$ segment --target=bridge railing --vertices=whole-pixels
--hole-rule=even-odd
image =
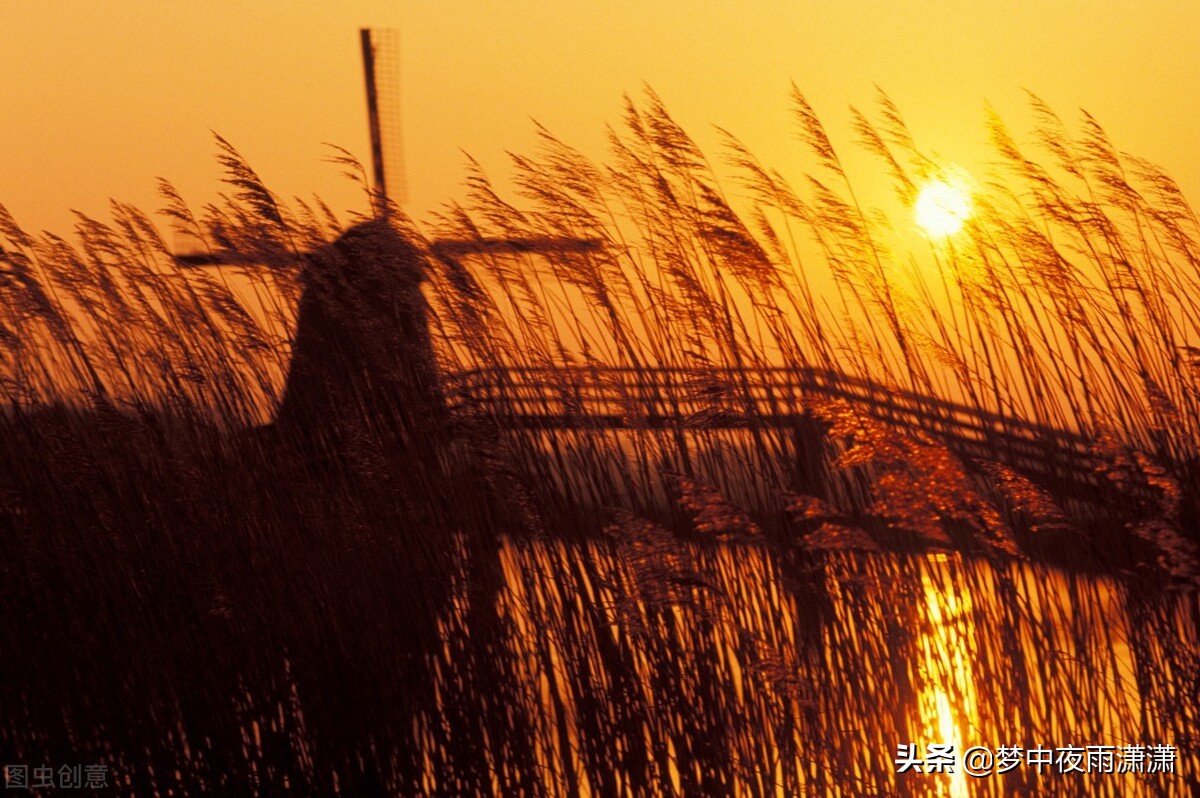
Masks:
[[[578,428],[619,429],[657,428],[708,429],[795,426],[816,399],[840,399],[875,418],[902,428],[930,433],[959,454],[972,459],[998,461],[1040,480],[1101,489],[1100,462],[1085,438],[1071,432],[908,391],[894,389],[873,381],[824,370],[762,367],[746,368],[679,368],[511,367],[470,371],[454,376],[449,387],[452,405],[474,407],[510,427],[547,430]]]

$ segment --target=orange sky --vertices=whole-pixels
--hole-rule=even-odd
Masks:
[[[622,94],[652,85],[673,113],[703,144],[715,141],[708,126],[718,123],[740,136],[766,163],[795,174],[806,166],[788,110],[788,82],[795,80],[842,146],[849,148],[847,105],[869,110],[877,83],[891,94],[924,148],[967,163],[984,156],[983,104],[988,100],[1020,130],[1024,87],[1035,91],[1070,121],[1081,106],[1099,118],[1119,147],[1158,162],[1177,178],[1193,200],[1200,194],[1200,57],[1200,3],[1156,0],[1096,2],[887,2],[596,2],[521,0],[506,2],[363,2],[207,0],[203,3],[16,1],[0,4],[0,200],[26,229],[69,230],[69,207],[104,217],[109,196],[155,209],[155,177],[169,177],[196,206],[220,190],[209,128],[230,139],[280,195],[320,193],[335,209],[362,208],[361,200],[336,167],[322,162],[327,140],[369,157],[357,30],[361,26],[398,28],[402,37],[404,138],[410,211],[418,217],[461,194],[465,149],[496,178],[508,172],[503,150],[527,151],[533,146],[532,117],[588,153],[602,153],[605,125],[619,122]]]

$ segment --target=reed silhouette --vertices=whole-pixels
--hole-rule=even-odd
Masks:
[[[438,247],[399,214],[344,225],[318,201],[283,203],[223,139],[217,148],[233,194],[195,214],[165,182],[166,215],[207,249],[186,269],[139,210],[116,202],[110,224],[80,216],[76,241],[27,233],[0,210],[0,646],[0,760],[16,764],[104,763],[116,791],[131,794],[673,795],[917,793],[937,788],[894,772],[895,745],[946,729],[977,730],[979,743],[1176,743],[1179,773],[1100,777],[1083,784],[1024,771],[977,784],[977,791],[1188,795],[1197,787],[1195,539],[1197,221],[1162,171],[1118,153],[1089,118],[1078,142],[1035,100],[1048,165],[1019,152],[998,120],[991,130],[1011,174],[915,285],[902,282],[886,224],[855,200],[849,176],[811,107],[796,91],[794,109],[815,163],[802,195],[730,137],[727,155],[747,208],[726,197],[707,160],[651,93],[612,134],[612,165],[596,165],[543,131],[544,151],[515,159],[520,208],[471,166],[466,199],[433,221]],[[855,131],[906,195],[939,165],[917,149],[891,102],[881,96],[879,128],[859,115]],[[1049,429],[1060,437],[1038,454],[1026,446]],[[1081,465],[1092,473],[1074,482],[1046,478]],[[800,379],[827,373],[842,396]],[[549,251],[526,241],[587,242]]]

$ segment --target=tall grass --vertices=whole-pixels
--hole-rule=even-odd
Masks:
[[[385,340],[332,374],[388,391],[334,415],[300,403],[287,423],[259,429],[281,403],[302,294],[339,255],[330,242],[373,227],[339,220],[320,200],[283,202],[223,138],[216,145],[231,194],[195,213],[164,180],[165,217],[224,266],[184,269],[145,213],[116,202],[108,224],[79,215],[75,240],[27,233],[0,207],[0,584],[0,647],[0,749],[8,763],[104,762],[121,793],[301,793],[705,795],[938,791],[949,784],[900,780],[890,759],[896,745],[954,731],[966,744],[1177,743],[1181,779],[1100,781],[1100,791],[1186,794],[1195,785],[1197,510],[1197,217],[1162,170],[1117,151],[1089,116],[1075,134],[1034,98],[1038,154],[1023,153],[998,118],[989,123],[1001,170],[983,180],[965,231],[944,245],[905,246],[905,222],[868,204],[811,105],[794,90],[796,128],[811,165],[796,187],[730,136],[715,167],[651,92],[610,133],[610,160],[598,165],[542,129],[539,153],[515,157],[512,200],[471,163],[465,196],[421,229],[394,210],[387,223],[424,258],[431,345],[453,413],[423,450],[377,415],[436,426],[390,366],[395,341]],[[787,430],[770,423],[754,373],[764,366],[835,371],[860,379],[881,404],[904,391],[1082,435],[1104,490],[1076,497],[1023,474],[1019,463],[960,455],[939,437],[820,394],[776,398],[795,419]],[[471,389],[502,367],[533,368],[569,410],[597,383],[619,398],[626,427],[520,431]],[[857,144],[883,163],[905,213],[922,181],[949,168],[919,150],[893,103],[881,94],[875,119],[854,113]],[[487,242],[565,239],[591,242],[550,256]],[[1043,789],[1029,773],[976,786],[979,792]],[[343,302],[341,322],[367,332],[378,310]],[[1108,576],[1052,570],[1040,558],[1062,565],[1103,560]],[[362,168],[340,149],[332,158],[365,187]],[[1083,793],[1085,785],[1055,781],[1050,790]],[[647,407],[679,423],[651,426]]]
[[[942,245],[903,249],[907,218],[888,218],[855,194],[850,178],[817,115],[797,90],[792,97],[801,139],[814,163],[799,191],[726,133],[726,195],[711,164],[651,92],[642,107],[628,101],[623,127],[610,133],[611,163],[596,165],[544,130],[538,155],[513,157],[520,206],[508,201],[474,165],[465,202],[449,206],[433,228],[438,235],[458,239],[551,235],[601,242],[600,247],[547,259],[494,252],[458,260],[434,279],[439,312],[447,331],[445,358],[451,371],[509,365],[546,369],[568,398],[577,389],[564,365],[619,366],[638,372],[659,368],[696,375],[674,393],[756,417],[755,386],[739,375],[752,367],[819,368],[867,378],[882,397],[907,390],[1081,434],[1091,441],[1110,489],[1150,484],[1153,489],[1127,501],[1139,512],[1118,521],[1107,507],[1100,528],[1161,518],[1174,528],[1195,526],[1197,435],[1196,216],[1171,178],[1139,158],[1119,154],[1090,116],[1075,139],[1037,98],[1031,98],[1046,166],[1020,151],[998,117],[988,120],[1000,166],[981,181],[965,231]],[[854,409],[811,398],[806,407],[850,446],[838,459],[843,484],[832,488],[843,510],[870,511],[929,529],[955,514],[952,505],[981,507],[959,462],[935,445],[922,458],[892,430],[862,428]],[[891,174],[905,215],[921,183],[949,170],[918,149],[891,100],[880,94],[878,123],[855,111],[856,138]],[[763,482],[770,490],[755,501],[768,504],[793,478],[788,440],[752,422],[743,470],[724,456],[703,474],[737,496]],[[1062,517],[1036,486],[998,477],[997,463],[981,463],[994,497],[1039,522]],[[687,471],[700,466],[678,438],[634,436],[636,472],[664,462]],[[882,491],[927,484],[950,484],[943,497],[917,496],[900,512],[888,512]],[[843,479],[851,465],[875,470],[867,496]],[[964,509],[984,537],[997,534],[1000,522]],[[1190,545],[1163,539],[1160,545],[1184,552]],[[886,445],[910,447],[902,456],[886,454]],[[578,449],[594,451],[588,432]],[[671,407],[670,391],[657,404]]]

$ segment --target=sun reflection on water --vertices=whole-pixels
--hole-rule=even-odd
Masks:
[[[932,555],[928,561],[928,568],[922,575],[926,614],[922,619],[919,705],[922,742],[953,745],[957,763],[961,762],[962,753],[974,743],[963,732],[964,725],[969,730],[978,728],[974,680],[970,660],[975,632],[969,593],[953,579],[954,562],[948,555]],[[938,784],[938,795],[948,794],[954,798],[968,795],[967,776],[959,763],[943,784]]]
[[[520,731],[550,794],[625,795],[733,794],[850,796],[883,793],[961,796],[1073,790],[1086,784],[1019,767],[1006,774],[974,779],[964,772],[963,753],[972,747],[1132,744],[1149,735],[1171,744],[1171,729],[1141,726],[1146,705],[1134,677],[1133,622],[1124,594],[1113,582],[1022,564],[990,565],[955,554],[827,558],[819,572],[788,572],[768,547],[731,545],[709,548],[650,538],[616,544],[505,543],[498,554],[505,584],[493,608],[507,630],[502,646],[486,654],[511,661],[504,710]],[[464,646],[454,640],[468,622],[470,603],[465,594],[445,622],[434,687],[439,708],[454,707]],[[896,772],[896,744],[913,744],[920,759],[934,743],[954,747],[953,772]],[[1154,794],[1132,774],[1112,774],[1093,785],[1127,794]],[[500,767],[508,754],[489,728],[483,739],[488,767]],[[423,784],[432,792],[448,788],[434,756]],[[421,718],[422,738],[436,751],[437,712]],[[1179,639],[1195,641],[1190,625]]]

